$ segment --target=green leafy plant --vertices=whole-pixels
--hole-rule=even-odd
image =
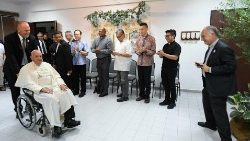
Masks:
[[[239,48],[241,49],[242,57],[244,57],[250,64],[250,45],[249,47],[250,41],[250,0],[225,0],[227,1],[222,2],[220,7],[222,13],[223,13],[225,25],[222,30],[222,36],[226,39],[234,41]]]
[[[244,120],[248,122],[250,122],[250,96],[249,92],[245,92],[243,93],[239,92],[235,95],[231,96],[230,95],[228,101],[232,106],[232,108],[230,109],[234,110],[230,113],[230,117],[234,118],[236,117]],[[250,92],[250,82],[248,85],[248,86]]]
[[[135,8],[126,10],[117,10],[116,12],[110,11],[105,12],[101,11],[96,11],[86,16],[87,20],[89,20],[94,27],[98,27],[100,22],[102,21],[106,21],[109,22],[115,26],[122,25],[120,24],[125,24],[134,20],[135,20],[139,23],[143,22],[142,21],[142,18],[146,15],[147,7],[145,1],[141,1]]]
[[[221,29],[223,38],[235,42],[237,47],[239,47],[241,51],[243,57],[250,63],[250,45],[249,47],[250,41],[250,0],[226,0],[220,4],[220,10],[223,15],[224,19],[223,21],[224,27]],[[230,96],[228,102],[232,105],[232,109],[233,111],[229,114],[232,118],[236,117],[244,120],[245,121],[250,122],[250,96],[249,92],[238,92],[238,93],[232,96]],[[248,84],[248,88],[250,92],[250,84]]]

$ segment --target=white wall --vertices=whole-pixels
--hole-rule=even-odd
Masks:
[[[0,10],[4,11],[17,12],[19,13],[20,12],[20,8],[17,4],[4,0],[0,0]]]
[[[180,31],[200,31],[205,26],[210,24],[210,11],[218,6],[219,0],[180,0],[176,1],[170,0],[164,0],[162,1],[146,2],[150,7],[150,14],[149,18],[151,22],[150,25],[151,34],[156,38],[157,50],[161,49],[166,42],[164,38],[165,30],[168,29],[176,29],[177,33],[176,41],[181,45],[182,49],[180,60],[181,69],[180,73],[181,89],[197,90],[201,90],[202,86],[201,75],[201,71],[194,66],[194,61],[202,62],[203,60],[204,54],[207,48],[202,41],[180,41]],[[83,17],[97,10],[101,10],[105,11],[109,10],[124,9],[132,8],[138,4],[128,4],[116,6],[109,6],[86,8],[79,8],[82,7],[93,6],[97,4],[100,5],[105,5],[117,2],[113,0],[102,1],[98,0],[86,1],[80,1],[74,0],[69,2],[68,0],[51,0],[44,0],[42,1],[32,1],[30,5],[21,8],[22,14],[21,19],[27,20],[32,22],[56,20],[62,25],[62,31],[80,29],[85,32],[84,39],[87,40],[90,46],[90,34],[91,24]],[[155,55],[157,87],[160,81],[161,59]],[[131,2],[136,0],[124,0],[124,2]],[[94,54],[90,54],[90,58],[94,58]],[[136,56],[132,57],[136,59]]]

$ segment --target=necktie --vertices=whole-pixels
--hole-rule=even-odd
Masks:
[[[43,54],[47,54],[47,50],[44,42],[43,40],[42,43]]]
[[[22,40],[22,46],[24,50],[26,47],[26,39],[24,37]]]
[[[57,53],[60,43],[58,43],[56,49],[56,53]]]
[[[22,48],[23,54],[22,65],[24,65],[28,63],[27,56],[25,51],[26,45],[26,40],[24,37],[22,40]]]
[[[210,53],[209,52],[211,48],[209,46],[207,50],[208,51],[206,51],[204,59],[203,64],[207,64],[207,61],[209,57]],[[203,76],[205,77],[205,73],[206,72],[202,71]]]
[[[43,46],[42,41],[40,41],[40,45],[39,48],[42,54],[44,54]]]

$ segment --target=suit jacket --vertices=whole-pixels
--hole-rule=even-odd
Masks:
[[[9,73],[16,74],[14,75],[18,74],[20,69],[21,69],[21,65],[23,57],[23,54],[21,42],[17,32],[15,32],[5,37],[5,41],[4,45],[5,49],[6,59],[4,65],[4,72]],[[26,46],[25,50],[27,57],[29,63],[31,61],[30,56],[31,56],[31,52],[35,49],[37,49],[38,43],[35,38],[34,36],[30,35],[26,40]]]
[[[205,73],[206,77],[203,77],[203,85],[211,96],[219,97],[223,97],[234,94],[236,91],[236,82],[235,78],[236,64],[236,60],[234,52],[232,48],[231,48],[221,40],[218,40],[218,41],[214,47],[208,59],[207,64],[211,69],[211,73]]]
[[[45,41],[44,41],[46,48],[47,53],[46,54],[42,54],[43,61],[51,64],[51,56],[50,49],[47,45]],[[39,49],[43,48],[42,47],[39,40],[37,40],[39,44]]]
[[[71,52],[71,48],[69,44],[65,41],[63,39],[60,43],[60,44],[56,53],[55,54],[55,63],[56,69],[60,74],[63,73],[67,73],[67,72],[72,70],[73,64]],[[56,45],[53,45],[53,48],[56,48],[57,47],[57,43]]]

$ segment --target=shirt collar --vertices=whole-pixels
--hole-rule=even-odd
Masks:
[[[19,33],[18,35],[21,42],[23,39],[23,38]]]
[[[176,40],[173,41],[169,43],[166,43],[170,45],[171,45],[176,42],[174,41]]]
[[[218,41],[220,39],[216,39],[211,45],[209,45],[210,48],[214,48],[214,47]]]

